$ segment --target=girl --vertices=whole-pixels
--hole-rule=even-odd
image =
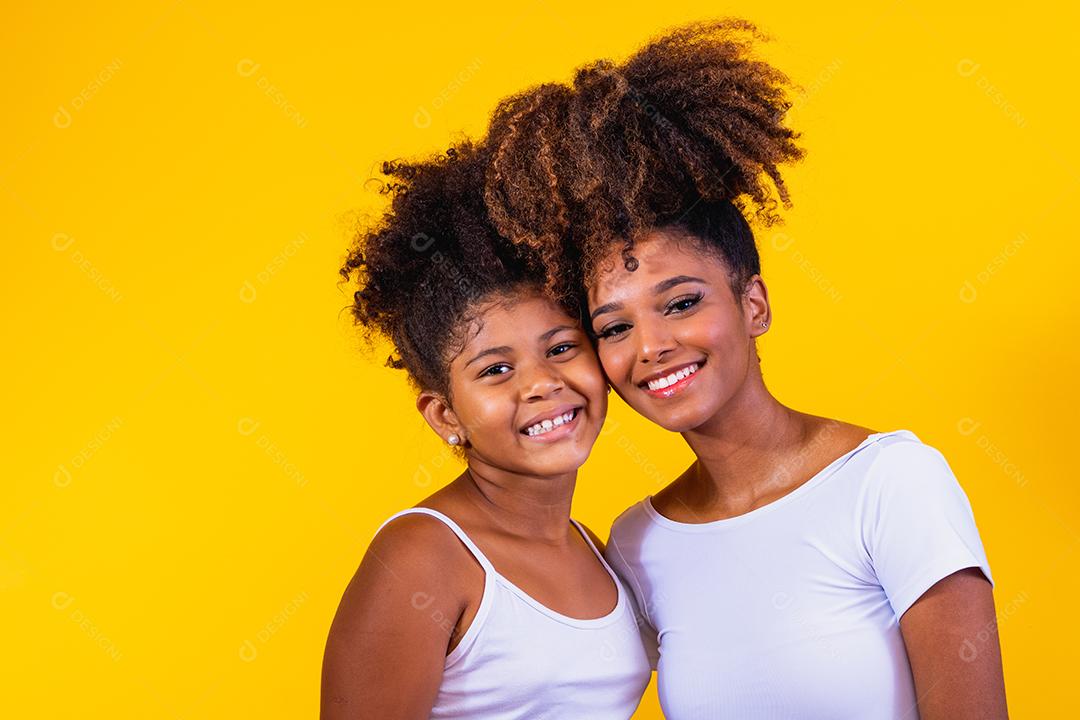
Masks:
[[[748,216],[766,226],[776,220],[772,182],[781,201],[790,202],[777,167],[804,154],[783,119],[789,107],[786,76],[748,53],[757,31],[747,22],[730,20],[685,27],[645,47],[620,66],[601,60],[578,71],[572,86],[548,85],[523,92],[500,105],[490,132],[492,158],[485,194],[496,225],[508,238],[546,257],[549,285],[570,287],[588,304],[586,321],[610,384],[630,406],[665,429],[683,434],[696,461],[668,486],[622,513],[612,529],[607,556],[632,589],[659,653],[658,676],[661,705],[671,720],[715,718],[947,719],[1007,716],[990,571],[966,496],[940,453],[908,430],[881,432],[789,409],[764,387],[755,341],[773,321]]]
[[[574,313],[554,301],[531,281],[543,271],[534,252],[516,250],[490,227],[481,193],[485,160],[477,149],[465,144],[432,162],[388,165],[394,204],[380,226],[360,237],[341,270],[345,279],[360,276],[352,310],[358,323],[391,339],[418,390],[417,409],[443,440],[461,451],[467,467],[459,477],[414,507],[390,517],[378,532],[343,597],[329,633],[323,669],[322,718],[335,718],[589,718],[626,720],[635,709],[651,674],[628,594],[603,558],[599,540],[569,516],[577,471],[590,452],[606,414],[606,385],[592,348]]]

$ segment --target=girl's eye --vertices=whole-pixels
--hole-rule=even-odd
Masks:
[[[510,366],[505,363],[498,363],[491,366],[482,371],[480,375],[482,377],[504,374],[510,371]]]
[[[702,295],[700,293],[692,295],[686,296],[674,299],[667,306],[668,313],[677,313],[684,312],[697,304],[702,299]]]
[[[574,343],[568,343],[570,342],[560,344],[554,347],[549,350],[549,356],[554,355],[559,355],[563,354],[578,346]]]
[[[603,328],[597,335],[598,337],[604,339],[610,339],[627,331],[631,327],[626,323],[616,323]]]

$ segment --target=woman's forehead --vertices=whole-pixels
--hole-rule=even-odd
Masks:
[[[598,265],[589,284],[590,305],[608,301],[609,296],[653,287],[657,282],[670,276],[681,275],[722,274],[726,272],[724,268],[711,253],[704,252],[700,241],[683,232],[667,229],[655,229],[634,243],[628,254],[638,261],[634,271],[626,269],[623,257],[623,242],[613,243],[607,256]]]

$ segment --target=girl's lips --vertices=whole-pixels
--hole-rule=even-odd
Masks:
[[[525,433],[520,433],[529,441],[542,442],[544,443],[557,441],[566,437],[575,431],[579,425],[583,409],[579,407],[573,410],[573,418],[569,421],[562,424],[544,433],[535,435],[529,435]]]
[[[673,384],[661,389],[651,390],[646,384],[640,387],[648,396],[660,399],[667,399],[679,393],[692,384],[698,376],[705,365],[705,360],[697,362],[698,367],[697,371],[686,377],[679,380]]]

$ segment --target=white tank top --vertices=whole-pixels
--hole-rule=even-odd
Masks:
[[[596,619],[576,619],[547,608],[496,571],[488,559],[456,523],[442,513],[428,508],[411,508],[392,515],[380,527],[405,514],[418,513],[433,516],[447,525],[470,551],[485,571],[485,583],[479,609],[459,643],[445,658],[443,677],[430,718],[477,718],[485,720],[617,720],[627,720],[634,713],[652,673],[630,599],[622,583],[577,521],[572,521],[616,585],[619,597],[613,611]]]

